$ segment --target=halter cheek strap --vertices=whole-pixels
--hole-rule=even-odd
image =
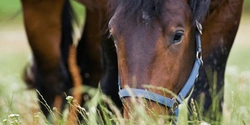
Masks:
[[[148,90],[131,88],[127,89],[127,88],[122,89],[121,86],[120,82],[120,78],[118,78],[119,94],[120,97],[123,102],[123,98],[134,96],[135,97],[139,97],[144,98],[148,100],[153,101],[157,103],[165,106],[173,110],[173,112],[177,119],[179,112],[179,107],[178,109],[179,104],[181,104],[187,96],[190,91],[194,85],[195,81],[197,78],[199,73],[199,69],[202,64],[203,64],[202,59],[201,52],[202,52],[200,35],[202,34],[202,28],[201,24],[196,21],[197,30],[196,33],[196,57],[194,65],[190,75],[188,79],[181,90],[180,91],[177,96],[172,98],[166,97],[163,96],[149,91]]]

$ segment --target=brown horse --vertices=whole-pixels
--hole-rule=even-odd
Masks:
[[[224,83],[224,76],[227,59],[237,31],[241,15],[243,0],[151,0],[111,0],[111,18],[109,24],[110,32],[114,40],[117,52],[121,89],[119,93],[124,103],[124,118],[130,118],[133,107],[130,97],[132,93],[136,97],[141,97],[146,98],[146,104],[151,111],[160,115],[173,114],[178,112],[173,112],[177,108],[184,98],[186,98],[194,83],[195,77],[198,73],[199,65],[201,65],[201,55],[199,55],[201,50],[199,37],[201,36],[201,42],[203,51],[202,55],[204,63],[199,72],[199,76],[195,84],[193,93],[190,97],[204,102],[200,107],[204,107],[203,114],[208,119],[214,120],[219,116],[211,115],[210,108],[213,101],[216,101],[220,111],[222,110]],[[144,85],[149,85],[164,88],[173,92],[176,96],[156,88],[149,88]],[[211,92],[218,96],[212,101]],[[132,88],[127,90],[126,86]],[[200,99],[203,95],[204,99]],[[210,115],[206,115],[209,111]],[[212,89],[216,86],[215,90]],[[203,26],[203,32],[201,25]]]
[[[72,32],[73,34],[72,22],[74,19],[74,15],[69,0],[58,0],[54,1],[50,0],[21,0],[22,4],[25,27],[28,39],[33,55],[33,63],[27,66],[25,71],[24,78],[30,88],[35,87],[41,95],[38,95],[41,109],[47,117],[50,113],[49,108],[56,107],[60,113],[65,103],[64,92],[68,93],[69,89],[72,88],[72,79],[68,67],[68,57],[69,47],[72,43]],[[101,33],[105,25],[107,28],[108,20],[106,14],[106,5],[102,1],[78,0],[86,6],[87,10],[86,22],[81,39],[79,42],[77,49],[77,63],[79,66],[84,85],[87,85],[97,87],[100,80],[102,84],[103,92],[108,95],[113,95],[111,99],[115,100],[121,107],[121,103],[119,100],[118,92],[117,77],[112,77],[117,75],[117,61],[115,49],[113,46],[113,41],[108,38],[108,33]],[[101,70],[101,59],[103,68]],[[48,107],[44,104],[46,103],[50,106]],[[112,86],[108,86],[111,82]]]
[[[71,77],[68,68],[68,57],[69,47],[72,43],[72,39],[73,27],[72,29],[73,12],[69,0],[59,0],[55,1],[47,0],[21,0],[22,4],[26,31],[28,39],[33,55],[33,63],[27,66],[24,77],[30,88],[31,87],[35,87],[39,91],[41,95],[38,95],[41,109],[47,117],[50,113],[49,107],[50,108],[56,107],[60,113],[65,103],[64,92],[68,93],[68,90],[73,87]],[[90,9],[87,10],[87,15],[86,25],[78,47],[78,63],[81,68],[81,72],[84,84],[97,87],[99,81],[101,76],[100,48],[99,21],[99,11],[95,9],[94,4],[89,4]],[[46,102],[50,106],[46,107]],[[91,10],[91,14],[89,10]]]

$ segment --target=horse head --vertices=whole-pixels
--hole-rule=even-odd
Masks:
[[[146,99],[144,102],[150,110],[160,115],[172,114],[175,112],[171,109],[178,107],[173,105],[181,103],[182,99],[186,97],[191,88],[198,73],[199,67],[201,63],[200,54],[201,49],[200,44],[201,24],[204,20],[210,4],[210,0],[127,0],[110,1],[111,5],[111,18],[109,24],[110,33],[114,41],[116,48],[118,60],[120,91],[119,93],[124,102],[124,117],[129,118],[129,107],[132,107],[132,103],[129,95],[130,91],[124,88],[128,87],[131,88],[131,93],[138,97],[142,97]],[[163,88],[172,92],[173,94],[161,90],[156,87]],[[188,81],[193,82],[185,88]],[[185,95],[180,95],[180,91],[184,91]],[[149,86],[155,86],[156,88]]]

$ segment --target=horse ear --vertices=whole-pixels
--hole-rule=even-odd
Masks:
[[[196,20],[201,23],[203,23],[209,10],[210,5],[211,1],[212,0],[189,0],[189,3],[192,10],[193,16],[193,22],[195,23]]]

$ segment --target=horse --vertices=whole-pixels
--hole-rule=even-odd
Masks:
[[[243,0],[146,0],[109,0],[110,19],[109,24],[110,35],[114,41],[114,46],[116,47],[118,63],[119,95],[123,103],[123,114],[126,119],[131,119],[134,109],[132,96],[146,99],[142,103],[147,106],[146,110],[153,118],[157,119],[159,115],[171,115],[178,116],[178,107],[189,94],[203,109],[201,112],[205,120],[215,125],[218,115],[211,113],[212,103],[215,103],[220,113],[222,112],[222,108],[224,88],[224,80],[226,64],[228,57],[236,35],[240,20],[242,8]],[[211,98],[216,94],[215,101]],[[155,112],[157,116],[153,115]]]
[[[27,84],[29,88],[36,88],[38,92],[39,105],[44,115],[48,118],[51,113],[53,107],[56,107],[57,111],[55,112],[62,112],[66,102],[65,97],[65,93],[70,94],[69,90],[74,86],[73,81],[72,74],[70,73],[68,61],[69,55],[69,50],[70,46],[73,42],[73,28],[72,24],[75,20],[75,16],[69,0],[59,0],[55,1],[47,0],[21,0],[24,20],[25,29],[32,52],[33,57],[29,64],[28,63],[24,71],[24,80]],[[116,61],[116,53],[114,48],[110,47],[114,42],[108,38],[108,33],[101,33],[107,24],[108,20],[105,15],[106,13],[106,6],[102,1],[79,0],[79,2],[86,6],[86,20],[81,39],[79,41],[77,48],[77,64],[79,67],[83,84],[97,88],[100,80],[103,93],[109,95],[113,95],[111,98],[116,101],[118,105],[122,105],[119,99],[117,92],[118,85],[116,84],[118,78],[112,76],[117,76],[118,69]],[[80,105],[87,101],[82,95]],[[111,83],[114,86],[107,86]]]

